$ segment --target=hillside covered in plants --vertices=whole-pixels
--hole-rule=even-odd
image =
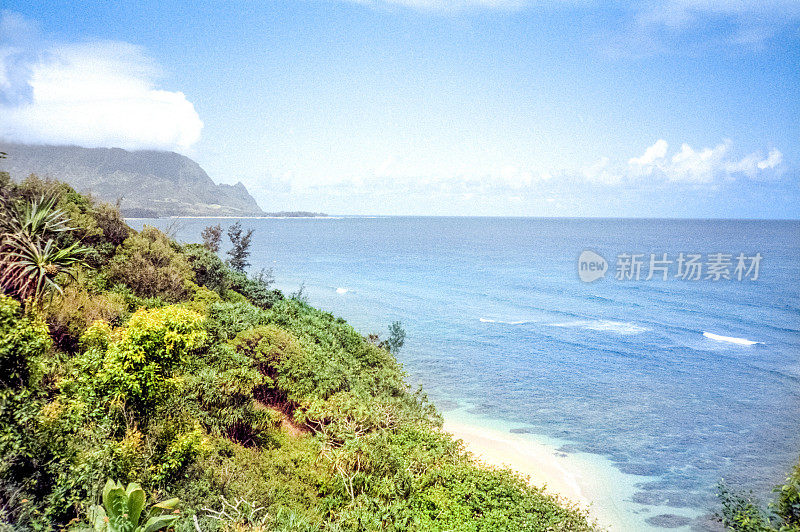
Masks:
[[[16,185],[5,175],[0,176],[2,235],[0,266],[0,525],[23,530],[155,530],[169,527],[179,530],[591,530],[587,515],[531,486],[512,472],[479,467],[453,438],[441,430],[440,416],[420,391],[411,391],[394,353],[402,343],[402,330],[395,324],[387,340],[359,334],[343,320],[308,305],[300,295],[288,296],[271,288],[268,275],[247,275],[247,231],[230,232],[235,251],[227,262],[217,256],[220,229],[208,228],[204,244],[180,244],[152,227],[133,232],[116,209],[79,194],[64,184],[30,178]]]

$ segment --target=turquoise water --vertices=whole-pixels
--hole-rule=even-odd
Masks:
[[[414,383],[421,383],[442,410],[464,409],[476,419],[499,420],[510,429],[556,439],[564,452],[593,453],[637,481],[624,502],[643,516],[648,526],[709,527],[707,519],[669,518],[664,515],[691,516],[708,513],[714,506],[714,485],[722,478],[767,497],[772,486],[784,478],[800,449],[800,222],[765,221],[362,217],[321,219],[244,219],[244,226],[255,228],[252,261],[255,267],[272,267],[278,287],[292,293],[303,282],[311,302],[347,319],[363,332],[384,332],[390,321],[401,320],[409,336],[400,356]],[[615,260],[619,253],[666,254],[674,260],[680,252],[707,254],[719,252],[763,256],[757,281],[618,281],[613,278]],[[578,279],[576,261],[582,250],[592,249],[610,261],[606,279],[586,284]],[[228,220],[183,219],[173,228],[179,240],[198,241],[203,226]],[[147,222],[164,228],[173,224],[173,220],[131,220],[135,227]],[[740,343],[707,337],[703,333],[737,339]]]

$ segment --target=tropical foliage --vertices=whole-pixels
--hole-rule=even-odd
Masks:
[[[148,517],[143,524],[138,525],[145,505],[145,493],[138,484],[132,483],[125,487],[109,479],[103,489],[102,498],[103,505],[93,505],[89,510],[89,520],[93,523],[93,532],[153,532],[170,527],[180,518],[179,512],[175,508],[179,501],[177,497],[154,504],[150,510]]]
[[[57,239],[58,234],[74,230],[68,224],[68,219],[64,210],[56,208],[57,197],[43,197],[33,200],[4,201],[2,232],[0,236],[0,289],[36,306],[40,305],[45,296],[53,292],[62,292],[61,286],[57,280],[58,275],[72,276],[75,267],[82,263],[83,256],[88,250],[76,242],[66,245],[60,245]]]
[[[300,292],[288,297],[272,288],[269,272],[248,276],[244,252],[237,264],[226,264],[216,253],[222,228],[207,237],[207,245],[180,245],[153,227],[134,233],[113,206],[99,204],[64,185],[31,177],[18,185],[0,175],[0,197],[3,211],[0,298],[0,528],[7,524],[21,530],[204,530],[249,530],[338,531],[399,530],[516,531],[593,529],[584,513],[534,488],[512,472],[479,468],[458,441],[442,431],[440,417],[421,392],[412,393],[394,355],[406,340],[400,322],[391,323],[387,340],[362,336],[340,318],[309,306]],[[719,519],[729,529],[755,531],[800,531],[800,469],[796,467],[767,510],[751,497],[721,487]],[[249,234],[235,228],[241,251],[249,252]],[[176,495],[181,497],[181,513],[175,513]]]
[[[724,484],[720,484],[718,491],[718,496],[721,502],[721,508],[717,515],[718,519],[727,529],[742,532],[800,532],[800,462],[797,463],[784,484],[775,488],[776,498],[766,509],[749,493],[732,490]]]
[[[3,181],[0,193],[14,218],[6,231],[32,233],[43,251],[49,241],[52,252],[84,248],[85,262],[48,259],[42,284],[53,296],[35,307],[23,304],[30,293],[9,282],[0,296],[0,521],[23,530],[87,529],[152,531],[167,526],[180,530],[363,530],[591,530],[585,514],[535,488],[511,472],[479,468],[458,442],[441,430],[441,418],[422,393],[411,391],[393,353],[402,345],[405,332],[394,323],[385,342],[365,338],[344,321],[272,288],[269,272],[248,276],[244,252],[225,264],[209,246],[179,244],[152,227],[133,232],[110,206],[100,205],[63,185],[33,178],[19,184]],[[4,251],[4,267],[19,268],[20,257]],[[249,251],[249,234],[239,232],[240,251]],[[174,497],[181,498],[181,513],[174,513]]]

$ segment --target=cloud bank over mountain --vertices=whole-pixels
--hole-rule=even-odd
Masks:
[[[14,13],[4,11],[0,17],[0,112],[4,118],[0,121],[0,137],[8,141],[47,144],[74,144],[86,147],[118,147],[128,149],[159,149],[186,152],[199,140],[203,124],[193,105],[182,92],[165,90],[158,87],[159,68],[141,47],[123,42],[102,40],[68,43],[43,42],[34,23]]]

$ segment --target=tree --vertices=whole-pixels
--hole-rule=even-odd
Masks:
[[[203,245],[210,251],[218,254],[220,245],[222,233],[222,228],[220,224],[213,226],[208,226],[200,233],[203,240]]]
[[[396,354],[400,351],[399,350],[404,344],[406,333],[400,321],[395,321],[389,325],[389,337],[386,343],[391,353]]]
[[[237,222],[228,228],[227,233],[233,247],[226,253],[230,256],[229,263],[231,268],[237,271],[243,272],[250,264],[247,260],[250,254],[250,247],[252,235],[254,230],[250,229],[245,232],[242,228],[241,223]]]

